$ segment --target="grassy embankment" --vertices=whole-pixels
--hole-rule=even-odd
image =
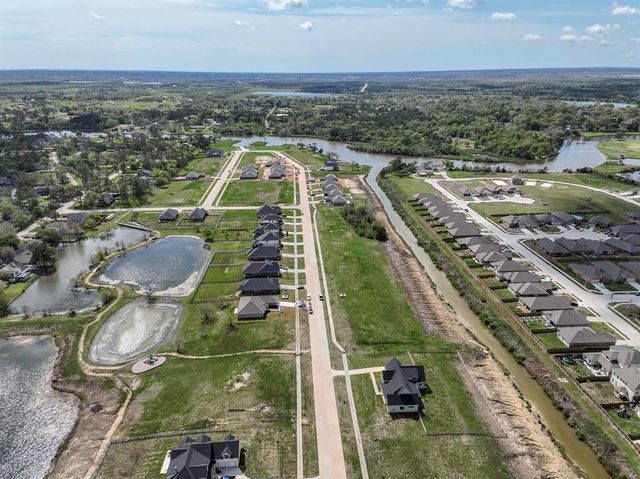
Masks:
[[[403,362],[410,362],[409,351],[417,363],[425,365],[427,379],[433,392],[424,396],[425,412],[423,419],[426,433],[417,417],[392,420],[387,413],[380,396],[376,395],[369,374],[352,378],[356,405],[369,471],[380,477],[403,475],[418,477],[507,477],[503,464],[503,457],[499,447],[475,412],[473,402],[455,367],[457,357],[455,353],[459,346],[429,335],[424,330],[410,307],[402,288],[393,277],[383,248],[378,242],[357,236],[343,219],[338,209],[321,206],[318,216],[320,233],[338,340],[349,352],[350,367],[354,368],[384,365],[391,357],[396,356]],[[347,460],[353,472],[358,470],[358,462],[352,437],[343,379],[336,380],[343,422],[343,438]],[[381,377],[377,373],[374,377],[378,383]],[[339,299],[339,293],[345,293],[345,297]]]
[[[589,444],[613,478],[622,478],[640,472],[640,459],[635,449],[625,442],[596,406],[577,385],[571,382],[562,382],[557,379],[564,376],[563,371],[551,356],[544,351],[533,338],[520,332],[516,320],[512,315],[504,313],[504,307],[495,297],[480,286],[475,276],[467,269],[461,266],[454,252],[432,237],[425,221],[409,201],[417,189],[417,183],[411,179],[390,178],[381,179],[381,183],[395,208],[416,236],[419,243],[432,258],[435,264],[445,272],[453,285],[458,289],[468,302],[470,306],[501,342],[541,385],[558,408],[562,410],[571,426],[575,428],[580,438]]]

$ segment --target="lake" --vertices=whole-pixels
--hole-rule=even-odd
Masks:
[[[99,292],[90,289],[84,290],[75,290],[73,282],[78,275],[87,272],[98,249],[112,250],[122,246],[129,247],[145,239],[146,233],[138,229],[119,227],[97,237],[84,240],[78,243],[66,244],[64,248],[56,253],[56,271],[49,275],[40,277],[22,294],[11,303],[10,310],[12,314],[20,314],[26,311],[31,314],[38,313],[61,313],[69,311],[80,311],[96,307],[100,302]]]
[[[597,105],[613,105],[613,109],[619,109],[633,107],[638,106],[633,104],[628,103],[608,102],[583,101],[571,101],[567,100],[562,102],[572,106],[583,107],[587,107]]]
[[[0,338],[0,402],[2,409],[0,416],[0,478],[40,479],[44,477],[57,450],[72,429],[78,413],[78,399],[74,396],[56,391],[51,387],[51,376],[57,353],[57,349],[52,337],[47,336]]]
[[[206,243],[197,236],[169,236],[153,242],[140,248],[117,257],[109,263],[99,279],[102,284],[125,284],[133,286],[136,292],[143,294],[147,292],[158,295],[169,296],[187,296],[193,292],[209,262],[211,251],[205,248]]]
[[[168,340],[173,334],[184,311],[183,305],[177,303],[157,302],[150,302],[144,298],[140,298],[129,303],[117,311],[101,326],[92,343],[89,352],[89,360],[98,364],[116,364],[124,362],[151,351]]]
[[[516,172],[520,170],[539,170],[545,168],[550,172],[561,172],[566,169],[575,169],[583,167],[593,167],[605,161],[605,157],[598,149],[599,140],[566,140],[564,144],[557,155],[543,162],[508,162],[490,163],[462,161],[454,161],[455,166],[480,167],[503,168],[508,171]],[[340,160],[357,162],[364,165],[385,165],[399,155],[394,155],[360,152],[349,149],[346,143],[303,137],[252,136],[240,138],[236,146],[245,146],[258,141],[264,141],[268,146],[287,144],[296,144],[301,143],[307,145],[313,144],[327,152],[332,152],[337,154]],[[404,157],[406,161],[415,161],[426,160],[426,158]]]

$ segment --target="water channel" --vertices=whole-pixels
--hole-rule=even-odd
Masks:
[[[51,387],[51,376],[57,349],[51,336],[24,336],[0,340],[0,402],[2,409],[0,416],[0,477],[5,478],[38,479],[44,477],[57,450],[73,427],[78,411],[78,399],[74,396],[56,391]]]
[[[10,304],[10,311],[15,314],[30,313],[60,313],[70,311],[80,311],[92,308],[99,304],[100,297],[97,291],[78,289],[74,287],[74,280],[81,274],[89,270],[92,260],[98,249],[111,250],[120,247],[128,247],[141,241],[145,238],[146,232],[132,228],[119,227],[97,237],[88,239],[72,244],[68,244],[56,253],[56,271],[52,274],[40,277]]]
[[[337,153],[341,160],[354,161],[372,167],[366,180],[382,204],[394,228],[411,249],[435,285],[436,289],[462,318],[463,323],[509,372],[524,396],[536,409],[543,419],[546,426],[571,460],[575,462],[590,479],[606,479],[610,477],[593,452],[585,443],[579,440],[574,430],[567,423],[562,413],[557,409],[541,387],[502,345],[469,307],[466,301],[450,283],[444,272],[437,269],[429,256],[418,244],[416,238],[393,208],[389,200],[377,182],[377,174],[394,156],[356,152],[349,149],[346,144],[306,138],[254,137],[242,139],[238,146],[244,146],[256,141],[265,141],[270,145],[301,142],[307,144],[315,143],[319,148]],[[561,171],[569,164],[574,168],[595,164],[595,155],[583,154],[597,148],[597,140],[566,145],[550,171]]]

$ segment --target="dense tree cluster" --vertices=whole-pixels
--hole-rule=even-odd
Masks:
[[[352,205],[348,205],[344,207],[342,214],[345,219],[354,229],[359,236],[361,236],[379,241],[386,241],[388,238],[386,230],[380,221],[378,221],[370,210],[363,206],[355,207]]]

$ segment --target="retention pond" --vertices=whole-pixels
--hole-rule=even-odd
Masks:
[[[101,326],[92,343],[89,352],[89,360],[97,364],[117,364],[122,363],[152,351],[171,338],[184,311],[183,305],[177,303],[153,302],[140,298],[129,303],[117,311]]]
[[[117,257],[107,267],[98,280],[104,284],[124,284],[131,285],[140,294],[149,293],[161,296],[187,296],[193,292],[208,264],[211,252],[205,248],[206,243],[198,237],[192,236],[169,236]]]

